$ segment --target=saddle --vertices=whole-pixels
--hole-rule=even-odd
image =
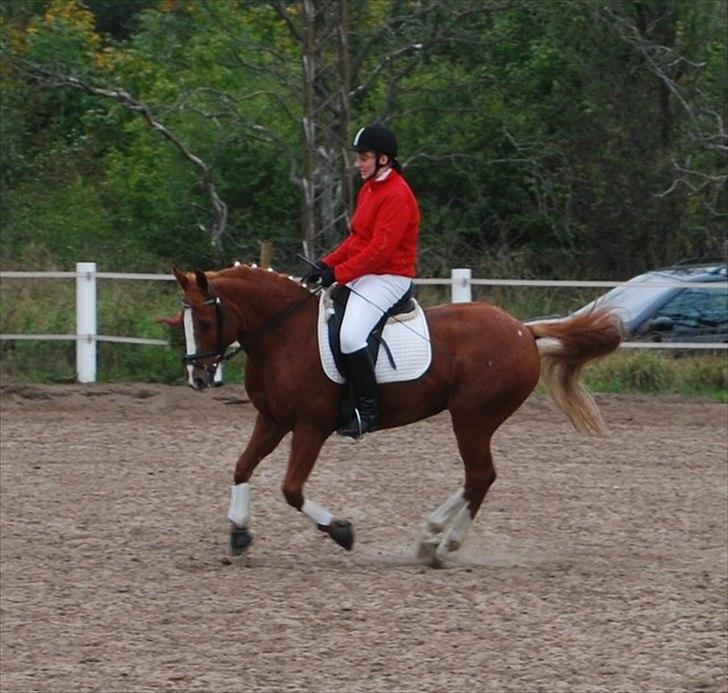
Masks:
[[[420,377],[429,367],[431,359],[431,347],[428,327],[424,312],[414,297],[414,285],[380,320],[366,341],[374,365],[377,382],[383,383],[413,380]],[[346,372],[340,349],[339,333],[345,309],[351,292],[348,287],[336,286],[330,290],[322,293],[319,306],[318,339],[321,362],[325,373],[333,382],[344,383]]]
[[[402,298],[389,309],[378,322],[372,330],[367,340],[367,346],[372,362],[376,366],[381,346],[383,348],[393,369],[397,368],[392,352],[383,337],[384,326],[391,317],[408,314],[415,310],[414,289],[412,283]],[[340,346],[340,331],[347,304],[352,290],[345,285],[334,287],[330,294],[333,312],[330,316],[328,322],[328,337],[329,343],[336,367],[341,374],[346,373]]]

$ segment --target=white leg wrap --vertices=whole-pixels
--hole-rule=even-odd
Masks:
[[[450,520],[466,503],[464,496],[464,488],[461,488],[455,493],[444,503],[436,509],[428,519],[428,528],[432,531],[437,532],[441,532]]]
[[[231,486],[231,498],[227,518],[238,527],[247,527],[250,519],[250,503],[249,499],[250,493],[250,486],[248,482]]]
[[[315,502],[305,498],[301,511],[316,525],[328,526],[334,521],[335,517],[327,510]]]
[[[472,519],[469,507],[462,507],[455,519],[451,528],[444,538],[437,551],[438,555],[445,555],[459,549],[471,524]]]
[[[466,508],[466,501],[464,497],[464,488],[461,487],[431,514],[427,521],[425,530],[420,540],[417,550],[417,557],[426,562],[432,564],[444,543],[442,539],[443,531],[454,515]]]

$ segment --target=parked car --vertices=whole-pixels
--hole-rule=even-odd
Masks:
[[[677,265],[648,272],[637,276],[601,296],[573,313],[580,314],[598,307],[609,307],[621,317],[628,341],[677,342],[728,342],[728,271],[725,263],[707,263],[705,264]],[[548,318],[539,318],[526,323],[538,322]],[[702,286],[681,286],[697,284]]]

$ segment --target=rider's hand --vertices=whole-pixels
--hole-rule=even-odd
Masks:
[[[322,286],[326,288],[330,287],[336,280],[335,277],[334,269],[329,267],[325,267],[322,271],[320,281]]]
[[[329,269],[327,265],[320,261],[316,263],[315,268],[313,268],[306,274],[302,278],[302,282],[306,284],[313,284],[321,281],[323,273],[325,270]]]

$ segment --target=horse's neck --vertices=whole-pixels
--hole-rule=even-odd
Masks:
[[[245,267],[230,271],[221,272],[214,280],[215,285],[222,297],[234,304],[240,312],[243,330],[248,335],[259,331],[281,316],[298,302],[306,298],[309,291],[287,276],[258,269]]]

